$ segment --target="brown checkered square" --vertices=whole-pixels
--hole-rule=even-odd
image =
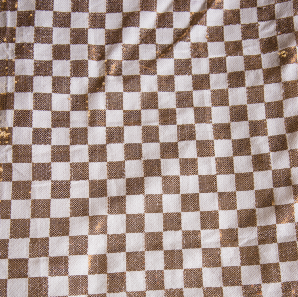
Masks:
[[[69,239],[69,254],[72,255],[83,255],[87,254],[88,244],[88,237],[86,236],[70,236]]]
[[[89,234],[91,235],[102,234],[106,234],[107,232],[107,216],[101,215],[97,216],[90,216],[89,219]]]
[[[201,246],[201,236],[200,231],[183,231],[182,234],[182,245],[183,249],[187,249],[200,248]]]
[[[221,266],[220,249],[218,248],[203,248],[202,251],[202,259],[203,267],[219,267]]]
[[[204,229],[218,229],[219,227],[219,216],[217,211],[201,211],[201,228]]]
[[[89,264],[90,262],[88,269],[88,274],[94,275],[95,274],[106,274],[107,272],[107,256],[104,254],[100,254],[98,255],[89,255],[88,258]]]
[[[89,192],[90,198],[103,197],[107,195],[107,180],[90,180],[89,183]]]

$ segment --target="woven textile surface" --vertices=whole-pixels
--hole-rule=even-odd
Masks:
[[[116,297],[214,297],[263,296],[267,297],[298,296],[298,90],[297,71],[298,1],[271,0],[0,0],[0,297],[67,297],[65,296]]]

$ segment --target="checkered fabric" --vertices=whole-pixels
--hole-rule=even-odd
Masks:
[[[112,297],[179,297],[298,296],[298,89],[297,72],[298,0],[1,0],[0,5],[0,221],[0,296],[17,297],[67,296]]]

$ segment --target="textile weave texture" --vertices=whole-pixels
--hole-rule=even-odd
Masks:
[[[298,94],[297,71],[298,1],[268,0],[1,0],[0,5],[0,287],[0,297],[84,296],[93,297],[179,297],[298,296]]]

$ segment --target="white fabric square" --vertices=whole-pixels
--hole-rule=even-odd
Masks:
[[[202,268],[202,250],[199,248],[195,249],[183,249],[183,268],[185,269],[189,269]]]
[[[50,257],[59,256],[68,256],[69,254],[69,237],[67,236],[62,236],[58,237],[50,237],[49,240],[49,255]]]
[[[17,239],[11,238],[9,241],[8,257],[9,259],[18,258],[28,258],[29,256],[29,238],[19,238]]]
[[[190,59],[191,57],[190,43],[188,42],[179,42],[174,45],[174,59]]]
[[[268,136],[283,134],[287,133],[286,132],[284,122],[284,118],[274,118],[272,119],[267,119],[267,126]]]
[[[25,59],[19,59],[15,61],[15,75],[33,75],[34,71],[34,64],[33,60]]]
[[[33,109],[33,94],[31,93],[15,93],[14,98],[14,109],[21,109],[19,110],[28,109]],[[6,110],[6,114],[7,116],[7,112]]]
[[[247,103],[246,88],[242,87],[238,87],[240,88],[232,88],[228,89],[229,99],[229,105],[246,105]]]
[[[221,250],[221,262],[222,266],[239,266],[241,265],[240,260],[240,252],[238,247],[222,247]]]
[[[107,198],[103,198],[104,197],[100,198],[93,198],[89,199],[89,215],[106,215],[107,211]]]
[[[68,276],[56,276],[54,277],[49,277],[48,280],[48,292],[49,296],[56,296],[67,295],[68,293]]]
[[[200,211],[209,211],[218,210],[218,197],[217,193],[200,193],[199,204],[200,202]]]
[[[190,175],[192,176],[180,176],[180,190],[181,194],[193,193],[197,193],[199,191],[198,176],[194,175]]]
[[[209,74],[209,59],[205,58],[193,58],[191,59],[192,63],[192,73],[195,74]],[[200,97],[199,95],[198,98],[202,99],[201,95]],[[203,92],[202,90],[201,92]]]
[[[71,44],[70,47],[70,59],[73,60],[88,60],[88,45],[86,44]]]
[[[180,125],[190,124],[194,124],[194,110],[189,108],[177,108],[176,111],[177,115],[176,116],[177,120],[177,124]]]
[[[106,142],[106,128],[104,127],[88,127],[88,144],[105,144]]]
[[[33,111],[33,128],[46,128],[51,127],[51,113],[50,111],[34,110]],[[34,80],[34,84],[38,82]],[[49,80],[51,83],[51,78]],[[44,81],[43,81],[44,83],[46,82]],[[22,129],[24,129],[23,127]]]
[[[256,136],[258,137],[254,137],[250,138],[251,147],[251,151],[252,155],[262,154],[264,153],[268,153],[269,151],[269,147],[268,138],[263,136]]]
[[[180,141],[179,143],[178,141],[179,158],[196,158],[197,156],[196,142],[194,141]]]
[[[97,45],[104,45],[105,37],[105,30],[103,29],[90,29],[89,27],[88,32],[88,44]],[[117,53],[113,53],[114,55]],[[111,48],[111,45],[110,46]]]
[[[29,200],[12,200],[11,203],[11,219],[26,219],[30,218],[31,214],[31,201]]]
[[[172,44],[173,42],[173,29],[169,28],[160,28],[156,29],[156,43],[159,44]]]
[[[9,239],[10,235],[10,219],[2,219],[1,222],[0,235],[0,239]]]
[[[244,57],[240,56],[228,56],[227,58],[226,56],[227,72],[241,71],[244,71]]]
[[[48,44],[39,44],[35,43],[34,46],[34,60],[52,60],[52,45]]]
[[[184,287],[183,282],[183,270],[174,269],[172,270],[165,270],[164,273],[165,288],[168,289],[182,288]]]
[[[72,236],[88,235],[89,227],[89,222],[88,218],[84,217],[70,217],[69,222],[69,235]]]
[[[144,234],[142,233],[127,233],[126,236],[126,252],[133,252],[140,251],[144,251],[144,241],[145,243]]]
[[[215,154],[216,157],[228,157],[233,155],[232,147],[232,143],[231,140],[214,140],[214,144]]]
[[[237,201],[237,209],[251,209],[255,208],[255,192],[253,191],[239,191],[236,193]]]
[[[288,151],[284,150],[286,151],[271,152],[270,155],[271,159],[271,163],[272,169],[277,169],[290,168],[289,158],[289,154]]]
[[[180,76],[175,76],[175,91],[179,92],[180,91],[192,91],[193,87],[192,86],[192,77],[189,75],[178,75]]]
[[[122,75],[139,75],[140,71],[139,70],[139,61],[137,60],[132,61],[128,61],[124,60],[123,62],[122,60]]]
[[[107,256],[107,271],[108,273],[125,272],[126,270],[126,254],[124,253],[108,253]]]
[[[71,181],[70,192],[70,198],[89,198],[89,185],[88,181],[82,180],[78,181]]]
[[[282,282],[292,281],[296,281],[298,276],[298,262],[296,261],[290,261],[288,262],[280,262],[279,265],[280,265],[281,279]]]
[[[145,194],[162,194],[162,178],[160,177],[145,177]]]
[[[220,57],[225,55],[225,47],[224,42],[210,42],[206,45],[208,45],[208,54],[210,58],[215,57]]]
[[[30,221],[30,237],[33,238],[38,238],[49,237],[49,231],[50,223],[50,219],[46,218],[32,218]]]
[[[45,257],[42,257],[38,258],[29,258],[28,265],[28,277],[47,277],[48,275],[48,271],[49,267],[48,266],[49,262],[49,258]]]
[[[16,35],[15,39],[17,43],[33,43],[34,41],[34,28],[32,27],[17,27],[16,30]]]
[[[14,127],[13,129],[12,140],[13,144],[32,144],[32,130],[31,128],[19,127]],[[33,122],[34,120],[34,110],[33,112]],[[11,149],[10,150],[11,152]],[[8,153],[8,150],[7,151]]]
[[[126,28],[123,28],[122,31],[122,37],[123,43],[128,44],[139,44],[139,33],[140,29],[136,27],[130,27]]]
[[[236,210],[220,210],[219,213],[219,228],[222,229],[236,228],[238,227],[237,212]]]
[[[124,195],[126,194],[125,189],[126,189],[125,184],[125,179],[108,179],[107,182],[107,195],[110,196],[119,196]]]
[[[125,126],[124,129],[124,142],[127,143],[141,143],[142,141],[142,131],[141,126]]]
[[[12,166],[12,180],[15,181],[27,181],[32,179],[32,167],[31,163],[13,163]]]
[[[60,162],[54,163],[54,162],[51,164],[52,168],[52,180],[70,180],[70,163]]]
[[[130,161],[125,161],[125,164],[126,178],[130,178],[143,176],[143,165],[141,160],[128,160]]]
[[[229,106],[219,106],[215,107],[212,107],[211,112],[212,110],[212,118],[214,123],[229,123],[230,121],[230,110]]]
[[[53,30],[53,44],[70,44],[70,29],[68,28],[60,28],[54,27]]]
[[[126,198],[126,213],[129,214],[136,214],[143,213],[144,211],[144,196],[142,195],[127,195]]]
[[[88,71],[89,77],[95,77],[104,76],[105,74],[105,62],[103,61],[95,61],[89,60],[88,63]],[[94,93],[93,94],[89,94],[91,98],[99,94]],[[88,107],[90,106],[90,102],[88,100]]]
[[[283,224],[278,224],[276,225],[277,241],[278,243],[287,242],[296,241],[296,234],[295,227],[294,223],[287,223]]]
[[[71,28],[87,28],[88,26],[88,21],[89,13],[79,12],[72,12],[71,15]]]
[[[162,175],[178,175],[180,174],[180,170],[179,159],[161,159],[161,167]]]
[[[202,270],[203,282],[203,286],[206,287],[220,287],[223,285],[222,282],[222,273],[221,268],[209,268],[203,267]]]
[[[163,232],[163,246],[164,250],[178,250],[182,249],[182,231],[165,231],[167,232]]]
[[[253,265],[249,266],[241,266],[242,285],[246,285],[259,284],[262,282],[261,277],[261,273],[260,266],[258,265]]]
[[[66,94],[52,94],[52,110],[59,111],[70,111],[71,105],[70,100],[70,96]],[[51,130],[54,131],[54,130],[59,131],[64,131],[62,130],[67,128],[55,128]],[[52,137],[53,139],[53,136]]]
[[[262,286],[262,293],[264,297],[270,297],[274,295],[274,296],[278,297],[282,297],[282,288],[280,283],[267,283],[269,284],[263,283]]]
[[[7,279],[8,277],[8,259],[0,259],[0,275],[1,279]]]
[[[89,235],[88,238],[88,255],[90,255],[105,254],[107,251],[107,235],[101,234],[99,235]]]
[[[251,8],[242,8],[240,11],[241,24],[245,24],[256,23],[258,22],[257,12],[257,8],[255,7]]]
[[[163,211],[164,213],[177,212],[181,212],[181,200],[180,195],[176,194],[164,194],[162,198]]]
[[[157,12],[161,13],[166,12],[172,12],[173,10],[173,2],[170,0],[158,0],[156,1],[157,3]]]
[[[126,216],[124,215],[109,215],[107,218],[107,227],[108,225],[107,232],[109,234],[118,234],[125,233],[126,229],[126,225],[125,220],[126,222]]]
[[[52,91],[52,77],[39,76],[35,76],[34,79],[33,88],[34,92],[39,93],[51,93]]]
[[[160,125],[159,128],[159,138],[160,142],[177,142],[177,126],[175,125]]]
[[[88,273],[88,255],[77,255],[73,256],[69,256],[69,268],[68,266],[69,275],[87,275]]]
[[[17,278],[15,279],[8,279],[7,282],[7,296],[26,296],[26,295],[28,291],[28,280],[25,278]]]
[[[120,143],[114,143],[112,144],[107,144],[107,160],[108,162],[113,161],[120,161],[124,160],[124,145]]]
[[[198,211],[196,212],[182,212],[181,215],[182,226],[182,230],[200,230],[200,212]]]
[[[257,228],[255,227],[249,227],[245,228],[238,228],[238,238],[239,246],[253,246],[258,245],[258,241],[257,239],[258,237],[257,232]]]
[[[227,74],[225,73],[221,73],[219,74],[210,74],[210,88],[213,89],[226,89],[228,87],[227,78]]]
[[[88,162],[89,159],[88,154],[88,146],[86,145],[71,145],[70,148],[70,162]]]
[[[68,199],[52,199],[51,202],[51,218],[58,218],[69,217],[70,215],[70,200]]]
[[[145,269],[148,270],[163,270],[164,268],[164,252],[162,251],[149,251],[145,252]]]
[[[122,45],[120,44],[113,44],[109,45],[105,45],[105,55],[106,59],[117,60],[122,60]],[[94,31],[94,33],[93,34],[97,36],[100,40],[101,43],[99,44],[104,44],[105,37],[104,33],[104,29],[93,29],[96,30],[101,30],[101,32],[98,37],[98,33],[100,32]],[[102,34],[102,38],[101,36]],[[100,39],[99,37],[100,35]]]
[[[279,255],[278,248],[277,244],[266,244],[262,245],[259,245],[260,264],[277,263],[279,262]]]
[[[37,27],[52,27],[53,21],[53,12],[51,11],[49,11],[35,10],[35,14],[34,19],[36,28]]]
[[[161,213],[145,213],[145,232],[162,232],[163,230],[163,214]]]
[[[219,248],[220,246],[220,234],[219,229],[210,230],[212,229],[208,230],[201,230],[201,242],[202,248]]]
[[[141,91],[144,92],[157,92],[157,76],[141,75]]]
[[[145,271],[128,271],[130,272],[126,272],[126,290],[129,291],[145,291],[146,289],[145,275]]]
[[[71,10],[71,0],[67,0],[63,1],[64,2],[58,0],[54,0],[54,11],[66,12],[70,12]]]
[[[272,171],[260,171],[258,172],[254,172],[254,186],[255,190],[270,188],[274,187],[273,186],[272,177]]]
[[[88,275],[88,293],[91,294],[96,294],[105,293],[107,290],[107,275],[105,274],[97,274],[95,275]]]

